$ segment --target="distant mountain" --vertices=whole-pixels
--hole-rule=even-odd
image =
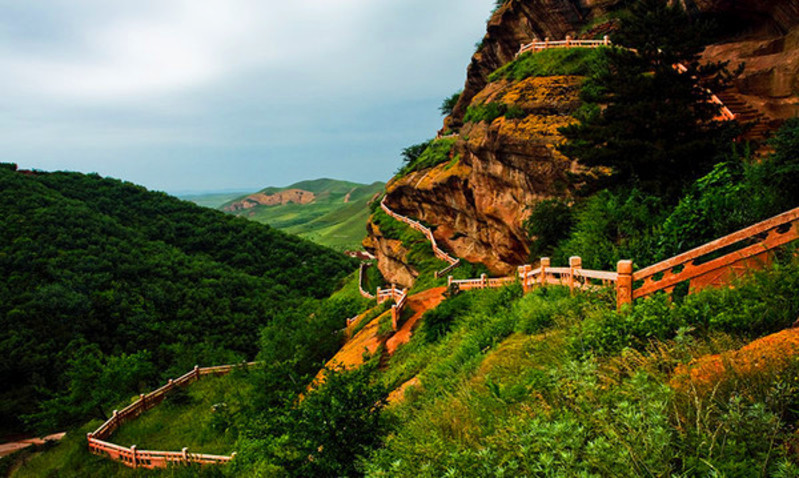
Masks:
[[[321,179],[302,181],[286,187],[268,187],[255,193],[229,200],[217,208],[226,212],[248,218],[303,237],[318,243],[338,250],[357,249],[366,234],[365,224],[369,215],[368,205],[371,200],[381,193],[386,184],[377,182],[368,185],[345,181],[323,178]]]
[[[234,192],[220,192],[196,193],[178,194],[177,197],[194,203],[200,206],[215,209],[228,202],[240,197],[247,192],[244,191],[238,191]]]

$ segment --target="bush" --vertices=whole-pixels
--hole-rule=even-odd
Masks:
[[[420,154],[406,163],[401,169],[397,175],[402,176],[412,172],[436,166],[436,165],[450,161],[453,147],[457,138],[445,138],[431,141]]]
[[[436,342],[450,331],[453,323],[457,318],[462,316],[469,311],[472,297],[470,294],[459,294],[444,301],[435,308],[426,312],[422,318],[422,333],[428,343]]]
[[[513,61],[501,67],[489,76],[489,81],[498,81],[502,79],[508,79],[512,81],[520,81],[530,77],[569,75],[586,76],[595,71],[599,62],[603,61],[603,49],[571,48],[569,49],[550,49],[535,53],[529,52],[522,55]]]
[[[532,214],[524,223],[525,228],[531,240],[530,251],[531,260],[550,255],[554,250],[557,244],[568,237],[575,223],[574,215],[570,206],[562,199],[547,199],[535,205]]]

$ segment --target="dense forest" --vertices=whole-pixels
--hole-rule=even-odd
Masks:
[[[47,430],[103,413],[98,405],[120,394],[136,392],[138,388],[170,373],[185,371],[196,363],[205,365],[253,358],[258,349],[257,334],[274,316],[309,299],[326,298],[355,267],[354,261],[327,249],[260,224],[204,208],[131,184],[90,174],[18,172],[11,163],[0,169],[0,325],[4,331],[0,347],[0,425],[6,430],[20,429],[22,416],[28,424]]]

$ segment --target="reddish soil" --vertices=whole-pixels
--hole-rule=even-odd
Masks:
[[[673,387],[678,390],[688,390],[692,385],[699,392],[710,390],[720,382],[730,377],[747,378],[766,377],[778,374],[788,368],[799,355],[799,328],[791,328],[758,339],[737,350],[702,357],[693,361],[688,364],[677,367],[670,382]]]
[[[408,301],[407,305],[414,313],[409,319],[402,323],[400,327],[386,343],[388,355],[392,355],[399,346],[407,343],[410,339],[423,314],[427,311],[436,307],[444,300],[443,294],[447,287],[440,287],[427,290],[408,297]]]
[[[60,441],[66,433],[58,433],[39,438],[32,438],[6,443],[0,444],[0,457],[6,456],[15,452],[33,445],[42,445],[49,441]]]

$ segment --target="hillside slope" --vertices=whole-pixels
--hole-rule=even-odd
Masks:
[[[255,193],[229,201],[219,207],[223,211],[260,222],[338,250],[356,249],[366,234],[365,226],[368,215],[367,205],[385,185],[377,182],[368,185],[325,178],[300,182],[283,188],[269,187]]]
[[[0,422],[4,428],[19,429],[21,415],[34,412],[39,401],[67,391],[70,380],[80,380],[79,367],[94,362],[110,368],[133,359],[138,369],[114,384],[123,394],[127,383],[156,379],[173,367],[185,369],[200,360],[205,363],[253,357],[259,345],[251,338],[280,311],[310,298],[327,297],[337,286],[340,279],[354,269],[354,261],[325,248],[262,225],[226,215],[121,181],[72,173],[27,173],[14,171],[13,164],[0,167],[0,276],[0,325],[5,332],[0,347]],[[43,426],[56,426],[61,420],[78,419],[89,410],[64,403],[64,409],[51,408],[41,419]]]

